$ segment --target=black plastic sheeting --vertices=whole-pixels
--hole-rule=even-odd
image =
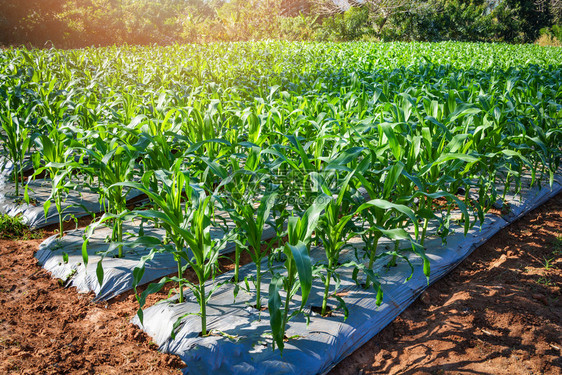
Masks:
[[[28,194],[30,199],[29,204],[24,201],[23,196],[23,191],[20,186],[21,193],[19,197],[15,196],[15,184],[4,179],[0,179],[0,214],[6,214],[10,216],[21,216],[23,223],[33,229],[35,229],[59,223],[58,212],[54,203],[52,203],[45,216],[43,205],[51,195],[52,185],[50,180],[46,179],[41,179],[33,180],[28,183]],[[79,218],[103,211],[103,207],[99,201],[99,195],[88,191],[72,190],[65,197],[63,205],[64,211],[63,216],[64,220],[71,220],[72,217]],[[141,196],[141,192],[136,190],[132,190],[127,194],[127,199],[130,200]]]
[[[304,317],[297,317],[289,323],[286,335],[293,338],[287,341],[282,357],[278,350],[272,351],[268,311],[258,311],[250,306],[255,303],[254,293],[240,292],[234,300],[232,284],[225,284],[218,289],[208,303],[207,318],[208,329],[215,332],[207,337],[199,337],[201,319],[196,315],[200,309],[193,296],[187,292],[187,302],[180,304],[175,303],[175,298],[161,302],[144,310],[144,325],[135,317],[132,321],[141,327],[160,347],[161,351],[176,354],[188,365],[184,370],[184,374],[246,374],[250,375],[271,374],[311,374],[326,373],[340,361],[364,344],[391,322],[405,309],[430,285],[452,270],[475,249],[504,227],[531,210],[539,206],[562,190],[562,179],[558,177],[552,187],[524,189],[518,198],[509,195],[505,198],[510,204],[511,212],[503,218],[492,214],[487,215],[483,225],[473,227],[465,238],[462,228],[456,226],[444,246],[440,238],[426,239],[426,253],[431,262],[431,274],[428,282],[422,271],[421,259],[413,254],[408,257],[416,269],[410,281],[404,282],[410,273],[410,267],[403,261],[396,267],[386,268],[389,259],[380,259],[375,266],[384,290],[384,298],[381,307],[375,304],[376,296],[373,290],[364,290],[353,281],[351,269],[340,269],[341,283],[339,291],[349,310],[349,318],[344,321],[343,314],[338,312],[327,318],[312,316],[308,325]],[[316,280],[308,302],[308,308],[321,305],[323,284]],[[325,259],[323,248],[316,248],[310,252],[314,262]],[[175,339],[170,336],[174,323],[184,315]],[[255,266],[249,265],[241,269],[242,275],[251,276],[255,271]],[[349,250],[341,256],[342,262],[355,257],[354,251]],[[216,279],[215,284],[230,279],[233,274],[227,272]],[[262,295],[267,296],[268,277],[264,277]],[[360,253],[363,244],[356,240],[353,244]],[[295,308],[301,304],[297,295],[293,303]],[[336,308],[332,300],[331,307]]]
[[[226,283],[215,292],[208,305],[208,328],[215,333],[199,338],[200,322],[198,315],[199,307],[192,295],[186,294],[187,303],[177,304],[174,297],[144,310],[144,329],[164,351],[179,355],[189,366],[183,370],[187,374],[309,374],[324,373],[369,340],[391,322],[431,284],[448,273],[476,248],[500,230],[562,190],[562,177],[558,175],[552,187],[523,189],[521,196],[506,195],[509,211],[504,217],[488,214],[482,227],[474,226],[465,238],[462,228],[454,226],[445,246],[440,238],[426,239],[427,254],[431,261],[431,274],[428,282],[421,269],[421,259],[413,254],[408,257],[415,268],[412,280],[404,282],[410,273],[410,267],[402,260],[397,267],[385,268],[389,259],[380,259],[375,266],[385,293],[382,306],[376,307],[374,290],[364,290],[353,281],[351,269],[340,269],[341,283],[338,291],[347,304],[349,316],[346,321],[342,312],[336,309],[330,318],[322,318],[309,311],[312,306],[320,306],[324,286],[316,279],[307,307],[311,317],[308,326],[305,317],[298,316],[289,323],[287,336],[292,338],[287,342],[282,358],[277,350],[273,352],[268,311],[256,311],[254,290],[240,292],[234,300],[233,284]],[[62,239],[51,237],[42,244],[36,256],[40,263],[57,278],[83,292],[94,292],[96,300],[107,300],[132,289],[132,271],[138,264],[141,257],[149,253],[150,249],[141,247],[124,248],[124,258],[114,258],[109,251],[111,228],[98,228],[90,239],[88,248],[89,260],[87,267],[83,265],[82,250],[84,230],[69,231]],[[177,266],[171,254],[161,253],[148,262],[141,284],[153,281],[176,272]],[[355,249],[342,253],[340,261],[355,260],[356,252],[360,254],[364,245],[357,238],[351,242]],[[144,224],[144,234],[164,238],[164,230]],[[133,237],[138,234],[139,222],[127,222],[123,231]],[[97,263],[103,258],[104,282],[99,286],[96,274]],[[325,258],[323,248],[314,248],[311,253],[314,261],[323,262]],[[255,273],[255,265],[241,267],[241,277],[252,277]],[[184,316],[175,340],[170,337],[172,327],[180,316]],[[269,279],[265,274],[261,290],[265,306]],[[232,279],[230,271],[218,277],[215,283]],[[211,234],[216,238],[226,235],[222,229],[215,229]],[[264,234],[264,240],[275,236],[270,227]],[[233,251],[233,244],[229,244],[222,253]],[[392,246],[389,242],[381,241],[379,247]],[[293,302],[295,308],[301,304],[297,296]],[[141,326],[136,318],[132,322]],[[337,305],[331,300],[331,308]]]
[[[66,232],[65,236],[61,239],[56,236],[51,237],[41,244],[36,256],[40,264],[56,278],[61,279],[69,286],[73,286],[83,293],[94,292],[96,300],[108,300],[133,288],[133,269],[138,266],[141,257],[149,254],[151,249],[144,247],[124,247],[124,257],[120,258],[113,257],[118,250],[109,251],[111,245],[107,240],[111,235],[111,228],[99,227],[91,236],[87,247],[88,257],[88,265],[84,265],[82,254],[82,248],[85,233],[83,229]],[[161,278],[177,271],[177,264],[171,254],[165,253],[158,253],[146,265],[145,272],[141,281],[141,285]],[[145,223],[143,227],[144,235],[164,238],[165,234],[164,230]],[[133,238],[138,235],[140,221],[124,223],[123,232]],[[104,272],[103,285],[99,284],[96,274],[97,263],[103,258],[102,265]],[[216,228],[211,231],[211,238],[222,238],[225,234],[224,230]],[[266,227],[263,238],[268,239],[276,235],[273,229]],[[221,252],[226,253],[234,251],[234,243],[229,243]],[[228,228],[232,228],[234,224],[227,222]],[[68,261],[64,261],[64,252],[68,257]]]
[[[144,256],[149,254],[151,249],[144,247],[124,247],[124,257],[120,258],[113,257],[117,252],[109,253],[111,245],[108,240],[111,236],[112,228],[104,227],[99,227],[89,239],[87,248],[88,258],[88,264],[84,265],[82,254],[82,246],[85,236],[85,231],[81,229],[65,232],[65,236],[61,239],[56,236],[50,237],[41,244],[36,256],[40,264],[56,278],[63,280],[65,285],[76,287],[78,291],[84,293],[93,292],[96,300],[108,300],[120,294],[132,289],[134,268],[138,266],[140,259]],[[177,265],[172,255],[164,253],[157,253],[154,258],[146,263],[145,271],[140,285],[162,278],[177,271]],[[138,236],[140,221],[129,222],[124,225],[123,232],[133,239]],[[145,223],[143,227],[145,235],[164,238],[165,231]],[[96,274],[97,263],[103,258],[102,265],[104,272],[103,284],[99,284]],[[266,224],[262,239],[267,240],[275,237],[275,230]],[[226,234],[224,229],[213,228],[210,235],[214,238],[222,238]],[[225,253],[234,252],[234,243],[230,243],[220,252]],[[234,225],[230,219],[224,219],[228,229],[233,229]],[[225,218],[228,214],[218,212],[217,215]],[[367,195],[366,191],[361,190],[362,195]],[[66,255],[69,260],[64,261]]]

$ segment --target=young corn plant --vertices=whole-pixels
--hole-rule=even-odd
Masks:
[[[69,191],[77,187],[76,182],[73,182],[71,178],[80,167],[82,163],[75,161],[75,154],[73,148],[77,146],[73,133],[67,128],[62,128],[54,129],[47,135],[42,135],[34,139],[37,145],[38,151],[34,158],[34,167],[35,171],[34,175],[39,175],[46,172],[51,181],[52,187],[51,193],[49,197],[44,203],[43,207],[46,218],[51,204],[54,203],[58,213],[59,229],[59,238],[63,237],[64,209],[63,204]]]
[[[341,184],[338,184],[339,194],[334,198],[330,200],[319,220],[317,237],[321,240],[328,262],[325,268],[326,275],[320,274],[324,284],[324,291],[321,312],[321,316],[326,316],[328,312],[328,300],[331,295],[336,293],[330,294],[330,289],[332,277],[338,284],[339,280],[337,273],[339,266],[340,254],[349,239],[355,235],[354,226],[352,222],[353,217],[357,214],[353,208],[353,204],[350,194],[350,190],[349,183],[355,172],[350,172]],[[324,193],[328,196],[332,195],[330,190],[318,175],[314,174],[313,178],[318,180]],[[340,304],[345,305],[340,298]]]
[[[465,235],[469,229],[471,221],[465,203],[453,194],[446,191],[449,184],[464,180],[462,176],[455,175],[462,166],[465,161],[476,162],[478,159],[471,156],[461,157],[448,155],[444,154],[442,160],[444,160],[449,156],[453,161],[448,165],[443,166],[439,159],[434,163],[439,167],[442,174],[440,177],[434,177],[426,176],[424,172],[428,170],[431,166],[427,166],[413,178],[418,188],[411,196],[413,199],[417,200],[416,211],[417,215],[424,220],[421,235],[419,241],[422,246],[427,235],[427,231],[430,220],[435,219],[440,223],[440,235],[444,238],[449,234],[448,219],[453,205],[459,208],[462,214],[462,220],[464,223],[464,229]],[[437,211],[434,207],[434,201],[441,198],[447,200],[447,212],[441,217],[437,215]]]
[[[389,200],[393,198],[395,187],[403,170],[402,164],[398,163],[387,170],[387,173],[383,183],[379,180],[368,180],[360,174],[356,174],[355,177],[362,187],[366,189],[370,197],[374,197],[378,196],[382,198],[371,199],[357,208],[357,212],[361,214],[361,218],[367,226],[362,236],[365,241],[365,250],[369,257],[366,269],[367,276],[365,284],[365,288],[370,287],[372,281],[372,271],[375,260],[379,258],[380,254],[377,254],[377,248],[381,238],[386,237],[392,240],[397,244],[402,240],[411,241],[411,236],[403,229],[408,225],[413,225],[416,239],[419,235],[418,218],[412,209],[404,204],[394,203]],[[429,272],[429,261],[423,252],[419,251],[419,248],[413,245],[412,249],[418,253],[424,261],[424,271]],[[395,249],[391,263],[394,263],[400,255]]]
[[[424,272],[428,277],[430,268],[429,259],[426,257],[422,247],[414,243],[410,235],[404,228],[405,225],[413,224],[416,238],[419,232],[417,217],[412,209],[404,205],[397,204],[381,199],[373,199],[361,205],[357,210],[368,225],[366,232],[370,234],[369,239],[366,243],[366,251],[369,257],[366,269],[367,277],[365,283],[365,288],[369,287],[373,281],[372,276],[374,261],[384,255],[392,255],[392,259],[389,264],[394,266],[398,257],[405,259],[399,252],[398,246],[400,241],[409,241],[412,245],[412,250],[423,259]],[[377,247],[381,237],[385,237],[395,241],[395,248],[393,252],[387,252],[384,254],[377,254]]]
[[[282,354],[284,346],[285,335],[287,324],[291,318],[300,313],[305,306],[312,287],[312,263],[309,255],[312,236],[317,226],[321,213],[329,202],[329,197],[322,193],[303,214],[302,217],[289,216],[287,232],[287,240],[281,249],[286,257],[284,264],[284,274],[274,272],[269,288],[269,295],[268,306],[274,343],[273,350],[276,343]],[[299,309],[289,314],[291,301],[300,288],[301,292],[301,304]],[[280,295],[282,289],[286,294],[284,304]]]
[[[277,161],[274,167],[275,174],[278,178],[279,190],[286,192],[285,200],[289,200],[294,209],[300,209],[304,210],[309,203],[314,199],[314,193],[310,189],[312,182],[310,174],[317,170],[315,166],[311,161],[309,156],[304,149],[297,134],[293,135],[284,135],[289,145],[275,144],[268,148],[262,151],[262,154],[269,155],[276,157]]]
[[[231,155],[228,165],[230,173],[223,167],[215,163],[206,162],[213,166],[213,169],[218,176],[222,180],[215,190],[215,194],[221,194],[226,195],[230,206],[225,208],[229,215],[236,225],[237,229],[237,237],[235,241],[234,268],[234,283],[238,284],[239,280],[240,258],[243,246],[245,246],[247,232],[242,227],[247,224],[244,217],[248,215],[246,210],[253,210],[253,202],[254,196],[257,192],[255,188],[259,185],[260,179],[260,150],[256,147],[250,147],[245,158],[241,160],[240,154]],[[235,288],[235,295],[239,289]],[[220,190],[224,188],[224,192]]]
[[[150,220],[156,220],[165,231],[167,236],[170,240],[170,246],[164,244],[164,248],[172,254],[177,264],[178,273],[177,277],[164,278],[157,283],[150,286],[137,298],[140,306],[138,316],[142,323],[142,308],[149,294],[157,292],[168,282],[176,282],[178,286],[178,303],[184,303],[184,287],[188,287],[199,302],[202,334],[204,336],[208,334],[206,320],[206,306],[216,287],[211,290],[206,289],[205,283],[210,280],[214,280],[217,271],[219,254],[226,244],[226,239],[218,240],[212,239],[210,234],[212,219],[213,205],[212,196],[205,197],[195,188],[191,186],[185,172],[181,170],[181,162],[177,161],[172,172],[164,171],[148,172],[142,179],[147,182],[153,172],[161,183],[161,191],[157,193],[151,191],[143,184],[132,182],[122,182],[114,185],[138,189],[146,194],[156,209],[131,211],[132,215]],[[139,266],[134,270],[134,288],[140,283],[144,273],[145,263],[151,259],[158,250],[154,249],[150,254],[142,259]],[[193,283],[182,276],[187,267],[191,267],[197,277],[198,283]],[[184,202],[184,191],[188,198],[188,202]]]
[[[99,126],[93,130],[88,132],[83,141],[84,145],[80,149],[87,157],[88,165],[83,169],[91,171],[90,175],[93,179],[92,190],[99,192],[101,202],[106,212],[113,215],[111,220],[113,228],[111,240],[116,243],[123,243],[123,222],[120,215],[127,210],[127,194],[130,189],[117,183],[133,180],[138,171],[137,159],[141,156],[141,147],[135,143],[139,133],[133,128],[109,129],[105,126]],[[119,244],[117,257],[123,257],[123,246]]]
[[[212,161],[219,155],[220,144],[213,142],[205,142],[215,139],[220,138],[221,127],[224,122],[221,119],[221,103],[217,100],[213,100],[209,105],[207,110],[202,108],[203,104],[197,102],[193,103],[194,107],[190,107],[185,110],[185,118],[181,128],[182,134],[186,136],[192,144],[198,143],[202,143],[204,154],[208,156]]]
[[[0,134],[0,140],[2,140],[2,146],[9,160],[12,164],[12,175],[15,185],[15,194],[17,198],[20,194],[20,184],[22,188],[24,183],[23,178],[25,156],[32,144],[33,139],[29,125],[32,108],[28,106],[21,106],[13,111],[9,100],[4,105],[0,105],[0,122],[3,130]],[[25,119],[24,117],[26,112],[28,113]]]
[[[239,244],[245,247],[256,267],[256,277],[255,281],[256,295],[256,309],[260,311],[262,307],[261,294],[261,289],[262,271],[261,267],[263,259],[267,256],[266,252],[262,251],[261,246],[263,242],[262,238],[266,223],[268,220],[277,195],[274,193],[263,196],[256,211],[252,205],[247,205],[240,207],[238,214],[233,214],[239,227],[247,241],[247,244]]]

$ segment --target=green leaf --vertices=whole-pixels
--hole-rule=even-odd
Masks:
[[[49,209],[52,203],[53,202],[49,199],[48,199],[44,202],[43,206],[44,214],[45,218],[47,218]]]
[[[281,297],[279,292],[283,287],[283,278],[277,274],[273,276],[269,286],[268,308],[270,316],[270,325],[272,332],[274,343],[274,348],[276,343],[280,350],[281,354],[282,354],[284,346],[284,332],[282,332],[283,324],[283,315]]]
[[[88,265],[88,258],[89,258],[87,250],[89,239],[85,238],[83,243],[82,246],[82,256],[85,267],[86,266]]]
[[[414,225],[415,235],[418,236],[419,229],[418,222],[416,218],[415,213],[408,207],[404,205],[398,204],[393,203],[386,200],[380,199],[373,199],[361,205],[356,211],[358,213],[368,208],[372,207],[376,207],[384,210],[388,210],[393,209],[406,215]]]
[[[98,261],[96,269],[96,274],[99,285],[102,286],[103,284],[104,275],[104,271],[102,266],[102,262],[103,258]]]
[[[307,247],[302,241],[296,244],[298,245],[294,245],[285,244],[290,250],[294,259],[296,266],[300,284],[302,300],[301,305],[301,309],[305,306],[312,287],[312,264],[311,260],[309,256]]]

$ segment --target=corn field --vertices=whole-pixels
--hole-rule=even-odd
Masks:
[[[304,313],[313,283],[322,284],[322,303],[318,319],[340,309],[347,316],[346,302],[338,293],[341,271],[352,269],[357,285],[374,292],[379,305],[385,297],[374,262],[383,259],[389,267],[408,261],[408,253],[421,257],[424,275],[431,275],[431,262],[425,254],[426,239],[440,237],[445,241],[455,225],[466,232],[483,221],[487,212],[521,189],[524,176],[531,177],[531,185],[549,186],[559,170],[562,153],[562,72],[560,49],[509,45],[448,43],[332,44],[273,42],[162,46],[158,47],[120,47],[74,50],[0,49],[0,112],[3,165],[13,165],[9,178],[15,186],[14,200],[31,203],[28,182],[43,177],[52,183],[51,195],[43,204],[46,212],[53,204],[59,212],[59,237],[64,237],[65,199],[72,190],[95,193],[104,209],[86,229],[82,249],[83,262],[88,264],[88,237],[97,227],[111,227],[111,257],[124,257],[130,246],[150,247],[150,254],[139,258],[133,274],[141,324],[146,297],[172,282],[175,296],[168,303],[183,304],[188,291],[199,305],[200,335],[208,336],[206,306],[223,284],[213,282],[220,273],[218,260],[227,256],[233,264],[234,293],[250,293],[256,310],[268,309],[273,348],[282,352],[287,341],[286,330],[292,318]],[[177,263],[177,271],[138,291],[146,266],[156,254],[165,254]],[[138,236],[128,236],[122,225],[131,219],[166,230],[164,239],[140,232]],[[340,255],[354,237],[366,244],[352,261],[341,262]],[[243,278],[239,272],[242,253],[249,253],[256,277]],[[311,246],[324,249],[326,258],[318,262],[310,257]],[[126,198],[131,191],[140,191],[145,199],[134,205]],[[104,261],[99,262],[96,275],[100,283],[104,280]],[[214,239],[209,233],[216,228],[224,228],[225,235]],[[233,253],[222,254],[227,242],[235,244]],[[193,269],[197,282],[184,276],[187,269]],[[391,249],[378,246],[383,239],[393,242]],[[265,229],[274,229],[273,238],[263,239]]]

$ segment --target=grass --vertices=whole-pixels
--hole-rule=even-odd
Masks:
[[[562,47],[562,42],[555,37],[547,34],[544,34],[540,36],[540,37],[536,42],[539,46]]]
[[[13,217],[3,214],[0,217],[0,239],[17,240],[26,240],[39,238],[43,237],[42,231],[32,231],[24,224],[20,216]]]
[[[554,286],[555,284],[551,279],[543,276],[544,277],[540,277],[537,281],[537,283],[546,287]]]
[[[555,267],[553,265],[552,263],[554,259],[555,258],[546,259],[548,258],[542,258],[544,259],[543,268],[548,271]]]

